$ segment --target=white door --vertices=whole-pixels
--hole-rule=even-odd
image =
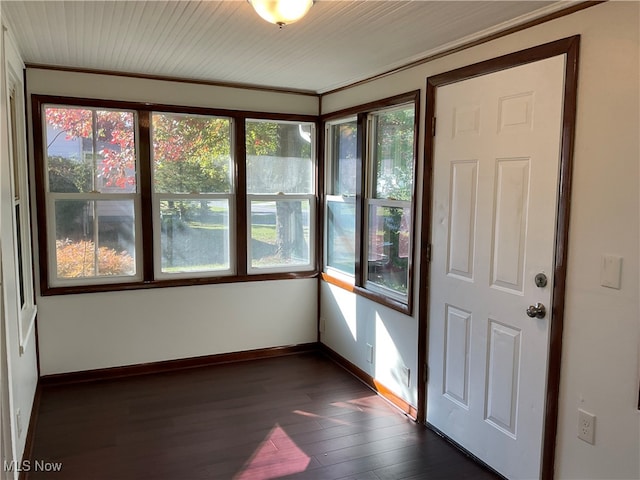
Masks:
[[[541,470],[549,333],[553,281],[565,60],[563,55],[436,88],[436,108],[437,129],[434,145],[431,287],[429,313],[427,421],[477,457],[508,478],[519,479],[538,478]],[[546,307],[545,318],[529,317],[526,308],[539,303]],[[547,277],[547,286],[537,286],[535,279],[540,272]]]

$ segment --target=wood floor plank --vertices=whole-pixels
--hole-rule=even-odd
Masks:
[[[323,480],[379,480],[421,478],[465,478],[494,479],[498,477],[477,464],[425,427],[411,421],[354,377],[320,353],[308,352],[294,355],[131,377],[67,385],[43,386],[31,460],[62,462],[62,471],[58,473],[31,471],[27,480],[269,480],[279,478]]]

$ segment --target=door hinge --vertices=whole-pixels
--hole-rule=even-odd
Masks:
[[[432,248],[430,243],[428,244],[427,244],[425,249],[426,251],[426,260],[427,262],[431,262],[431,258]]]
[[[428,383],[429,372],[429,368],[428,365],[425,365],[423,372],[423,379],[425,384]]]
[[[432,136],[434,136],[435,138],[436,132],[436,117],[432,117]]]

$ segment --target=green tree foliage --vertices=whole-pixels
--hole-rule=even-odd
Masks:
[[[153,115],[153,135],[154,187],[157,192],[172,193],[225,193],[231,190],[230,174],[231,156],[230,121],[224,118],[197,116],[191,116],[164,113]]]
[[[414,123],[415,113],[413,107],[385,112],[377,116],[377,138],[375,162],[376,174],[376,197],[406,201],[410,201],[413,193],[414,161]]]
[[[275,122],[257,122],[248,122],[246,128],[246,148],[247,156],[274,156],[280,154],[279,128],[279,124]]]

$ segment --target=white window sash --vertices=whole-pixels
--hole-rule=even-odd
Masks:
[[[235,226],[236,222],[235,209],[235,195],[232,193],[207,193],[187,194],[155,193],[153,196],[153,231],[154,253],[154,277],[158,279],[177,279],[184,278],[229,276],[236,274],[236,255]],[[162,272],[162,255],[161,234],[160,203],[163,201],[210,201],[212,200],[226,200],[228,205],[229,225],[229,236],[228,240],[229,250],[229,268],[225,269],[206,270],[198,271],[166,272]]]
[[[49,284],[53,287],[59,287],[85,285],[126,283],[131,282],[141,281],[143,277],[142,251],[142,233],[140,221],[141,213],[141,204],[140,195],[135,193],[122,194],[78,193],[52,193],[48,194],[46,209],[47,213],[47,228],[48,250]],[[56,229],[55,204],[56,200],[99,201],[133,201],[133,211],[135,262],[135,275],[110,275],[90,277],[72,278],[61,278],[57,276]]]
[[[294,272],[310,271],[314,269],[316,264],[315,255],[315,243],[316,215],[315,211],[316,207],[316,194],[247,194],[247,274]],[[295,201],[306,200],[309,206],[309,262],[306,264],[265,267],[253,267],[251,264],[252,255],[251,228],[251,207],[253,202],[260,202]]]
[[[329,215],[328,215],[330,203],[339,203],[356,205],[355,195],[341,196],[343,195],[327,195],[325,198],[324,213],[324,230],[326,237],[324,242],[323,271],[329,274],[333,277],[337,278],[350,284],[355,284],[355,274],[350,274],[329,265],[328,262],[329,240]],[[355,214],[354,216],[354,224],[355,222]]]

